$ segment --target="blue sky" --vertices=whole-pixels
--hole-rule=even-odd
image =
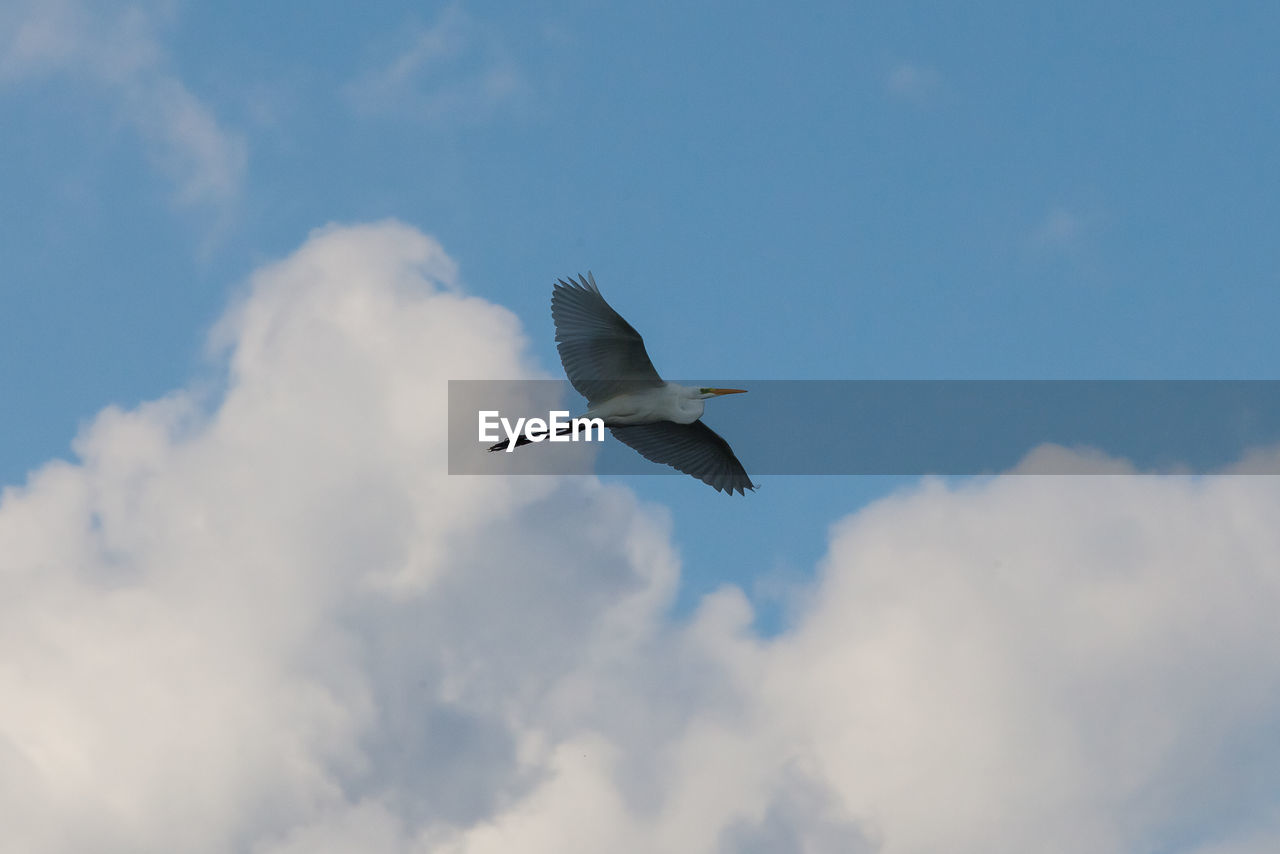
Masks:
[[[0,140],[4,200],[3,426],[0,478],[14,484],[49,457],[65,456],[78,424],[105,405],[149,400],[207,371],[202,340],[251,268],[285,253],[321,224],[399,218],[435,235],[458,262],[468,290],[515,310],[549,371],[557,368],[547,303],[554,278],[592,268],[609,298],[643,331],[660,371],[715,378],[1274,378],[1280,251],[1268,235],[1277,219],[1276,8],[1257,2],[1222,10],[1189,4],[931,5],[678,4],[663,8],[601,4],[310,4],[182,4],[149,16],[140,36],[155,54],[132,82],[114,80],[93,57],[9,63],[0,90],[6,116]],[[818,554],[825,525],[885,485],[771,480],[750,506],[723,507],[685,484],[643,478],[634,488],[674,507],[683,545],[697,554],[703,536],[724,550],[726,514],[761,513],[772,522],[734,531],[730,555],[806,565]],[[215,142],[241,153],[214,191],[183,201],[183,182],[219,165],[186,150],[209,142],[167,143],[134,114],[160,81],[181,86],[206,117]]]
[[[58,458],[95,477],[94,448],[114,446],[112,405],[146,423],[170,417],[145,403],[241,382],[209,332],[238,300],[257,306],[290,291],[274,273],[346,245],[373,270],[384,239],[391,259],[438,255],[388,225],[381,236],[315,229],[397,221],[438,241],[462,291],[513,313],[529,347],[485,364],[560,375],[548,303],[555,279],[591,270],[608,300],[641,331],[660,373],[684,380],[985,378],[1275,378],[1279,352],[1280,113],[1276,112],[1280,7],[1269,3],[855,4],[349,3],[49,2],[15,3],[0,12],[0,366],[0,475],[14,509],[56,487]],[[767,477],[757,494],[729,499],[685,477],[610,478],[639,499],[638,511],[615,493],[564,499],[584,512],[580,537],[616,564],[658,554],[639,575],[664,627],[670,598],[691,639],[656,632],[645,657],[692,649],[692,662],[750,659],[735,623],[741,609],[725,584],[741,587],[764,634],[842,603],[848,590],[910,597],[893,582],[815,589],[851,555],[878,555],[913,525],[967,524],[948,542],[963,552],[973,531],[1032,507],[1115,507],[1104,497],[1071,492],[1072,503],[996,485],[921,486],[915,478]],[[1119,493],[1173,513],[1135,531],[1180,530],[1212,518],[1239,534],[1211,493],[1157,498],[1150,485]],[[1227,826],[1266,833],[1225,806],[1135,836],[1183,851]],[[811,807],[782,801],[755,824],[727,824],[721,842],[790,827]],[[512,529],[536,537],[537,497],[512,498],[491,483],[493,505],[523,520]],[[925,589],[939,552],[923,552],[901,569]],[[588,587],[597,564],[537,564]],[[560,718],[529,742],[576,750]],[[1119,811],[1162,808],[1131,793],[1098,797]],[[779,644],[827,637],[817,616]],[[710,404],[707,422],[716,427],[718,408],[746,411],[751,396]],[[198,402],[213,423],[223,422],[217,392]],[[674,588],[662,568],[668,546],[681,563]],[[1152,615],[1153,639],[1184,612]],[[1196,575],[1188,569],[1176,590],[1197,600]],[[616,636],[585,631],[573,641],[591,647]],[[1188,553],[1162,541],[1151,560]],[[978,548],[970,568],[1000,565]],[[654,698],[629,682],[616,696]],[[1011,626],[1015,646],[1039,629]],[[33,545],[32,567],[57,563]],[[1240,800],[1251,811],[1265,796],[1250,790]],[[123,565],[130,539],[104,565]],[[1048,570],[1040,590],[1062,593]],[[1108,835],[1095,850],[1124,850]],[[152,850],[124,836],[121,850]],[[651,658],[624,660],[646,674]],[[1242,627],[1239,650],[1257,651]],[[701,683],[696,662],[680,678]]]
[[[1265,225],[1277,221],[1273,45],[1278,13],[1267,3],[1237,8],[1230,17],[1208,7],[988,4],[948,12],[915,3],[874,10],[838,3],[787,11],[773,4],[684,4],[661,11],[595,4],[435,6],[387,3],[357,12],[340,4],[182,5],[155,22],[156,74],[181,82],[245,159],[220,195],[185,204],[119,94],[81,67],[18,70],[0,91],[9,120],[0,135],[6,214],[2,397],[7,401],[0,477],[13,484],[50,456],[64,456],[79,422],[105,405],[154,398],[202,371],[202,339],[236,285],[256,263],[285,253],[317,225],[398,217],[436,235],[459,263],[469,290],[512,307],[525,323],[537,356],[556,369],[547,301],[553,278],[592,268],[609,297],[644,333],[660,371],[724,378],[1273,378],[1279,252]],[[647,477],[634,487],[674,507],[683,546],[704,563],[740,565],[750,574],[813,564],[830,521],[883,489],[882,482],[769,481],[750,508],[722,506],[684,484]],[[732,523],[743,511],[763,518],[747,527]]]

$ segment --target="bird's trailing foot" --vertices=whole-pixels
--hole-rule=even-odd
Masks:
[[[513,446],[518,447],[536,442],[544,441],[548,436],[561,437],[569,435],[572,429],[572,426],[565,426],[554,431],[554,433],[541,433],[532,438],[526,433],[519,434]],[[491,452],[507,450],[511,445],[511,439],[504,439],[489,446],[487,450]]]
[[[511,443],[509,439],[504,439],[488,447],[488,452],[502,451],[507,449]],[[525,435],[521,435],[516,439],[515,446],[517,447],[531,443],[533,441]]]

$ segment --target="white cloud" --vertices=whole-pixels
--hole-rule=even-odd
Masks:
[[[388,62],[382,62],[344,88],[344,94],[353,108],[362,112],[389,113],[430,121],[473,121],[490,117],[497,109],[517,103],[527,92],[527,84],[522,73],[499,38],[456,5],[449,5],[443,10],[433,26],[415,31],[408,45]]]
[[[30,851],[218,851],[252,843],[264,851],[305,837],[312,822],[372,832],[384,813],[397,817],[387,833],[420,823],[473,820],[532,781],[540,749],[526,721],[575,665],[588,637],[626,639],[639,618],[670,596],[675,571],[655,521],[618,490],[575,490],[518,518],[512,514],[557,487],[531,478],[456,478],[443,474],[445,384],[451,376],[523,376],[520,328],[509,312],[458,292],[453,264],[435,242],[401,225],[321,231],[288,260],[260,271],[220,331],[228,348],[229,387],[210,412],[187,390],[134,411],[106,410],[77,439],[78,465],[50,464],[0,504],[0,554],[4,554],[0,731],[0,787],[21,797],[0,800],[0,848]],[[580,521],[578,532],[542,530],[563,512]]]
[[[773,640],[754,635],[747,599],[732,586],[707,597],[687,626],[664,620],[679,572],[664,514],[594,480],[444,475],[446,379],[533,376],[518,322],[508,311],[462,292],[454,264],[435,241],[401,224],[321,229],[291,256],[258,271],[218,331],[229,382],[216,402],[187,389],[134,410],[103,411],[77,439],[78,464],[52,463],[0,501],[0,849],[36,852],[531,852],[997,852],[1258,851],[1274,849],[1280,761],[1272,734],[1280,718],[1280,655],[1273,638],[1280,593],[1280,489],[1271,478],[1003,477],[952,488],[932,482],[879,502],[834,526],[829,554],[793,630]],[[1053,449],[1052,461],[1069,470],[1071,451]]]
[[[244,138],[221,125],[210,108],[189,90],[168,63],[156,32],[167,16],[168,3],[82,3],[71,0],[34,0],[9,6],[0,16],[0,81],[11,82],[57,74],[93,82],[109,95],[123,121],[140,135],[154,164],[175,184],[175,199],[179,204],[225,206],[238,195],[246,169],[247,149]]]
[[[1267,624],[1280,596],[1280,535],[1270,520],[1280,508],[1280,490],[1270,478],[1161,479],[1114,475],[1097,477],[1009,477],[952,491],[935,484],[862,513],[837,527],[818,604],[794,636],[778,646],[773,697],[778,713],[814,743],[824,774],[858,815],[875,816],[892,851],[1145,851],[1218,831],[1275,803],[1278,780],[1277,749],[1268,734],[1280,715],[1280,659]]]

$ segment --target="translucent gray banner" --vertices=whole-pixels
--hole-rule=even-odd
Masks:
[[[1045,444],[1093,450],[1129,461],[1141,472],[1202,473],[1221,471],[1258,449],[1280,446],[1280,381],[834,381],[738,380],[681,383],[747,389],[750,393],[707,400],[703,421],[725,439],[751,475],[812,474],[887,475],[970,475],[1015,470],[1019,473],[1090,473],[1077,456],[1065,465],[1060,454],[1026,455]],[[491,442],[479,438],[481,412],[498,413],[513,426],[520,417],[548,420],[550,412],[582,413],[586,404],[565,381],[449,381],[449,470],[451,474],[543,473],[661,474],[675,471],[649,462],[607,434],[602,441],[541,442],[525,445],[511,453],[486,451]],[[1254,454],[1242,473],[1280,474],[1280,453]],[[1108,474],[1119,469],[1100,460],[1095,471]],[[500,425],[490,436],[506,437]]]

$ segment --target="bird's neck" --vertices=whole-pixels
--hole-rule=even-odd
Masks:
[[[674,396],[676,407],[682,416],[678,423],[692,423],[703,415],[705,408],[704,400],[699,389],[681,386],[675,386],[676,392]]]

